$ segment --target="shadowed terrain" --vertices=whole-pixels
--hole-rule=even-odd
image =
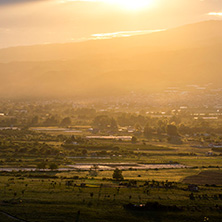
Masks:
[[[211,185],[213,184],[218,185],[222,185],[222,172],[220,171],[203,171],[197,175],[191,176],[186,177],[183,181],[185,183],[191,183],[204,185],[207,184]]]

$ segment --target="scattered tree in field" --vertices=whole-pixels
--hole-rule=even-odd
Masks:
[[[93,165],[90,169],[89,171],[89,175],[95,177],[98,175],[98,166],[97,165]]]
[[[137,137],[133,136],[131,140],[132,143],[136,143],[137,141]]]
[[[167,129],[166,130],[168,135],[171,136],[178,136],[178,134],[177,127],[174,125],[170,125],[172,124],[168,125],[167,124]]]
[[[54,116],[50,116],[52,117],[48,117],[43,123],[44,126],[57,126],[58,124],[58,119]]]
[[[110,117],[106,115],[100,115],[96,117],[95,118],[93,121],[92,125],[93,127],[102,131],[108,131],[106,130],[112,131],[114,132],[118,130],[118,127],[115,119]]]
[[[113,131],[117,131],[118,130],[118,126],[116,120],[113,118],[111,118],[110,123],[110,129]]]
[[[82,151],[82,155],[86,156],[88,152],[87,149],[83,149]]]
[[[148,123],[147,123],[144,128],[144,135],[147,139],[148,138],[152,137],[153,130]]]
[[[49,165],[49,169],[53,170],[58,169],[58,165],[55,163],[50,163]]]
[[[192,192],[189,196],[190,200],[195,200],[194,194]]]
[[[66,117],[63,119],[62,120],[60,124],[60,126],[66,127],[70,126],[72,122],[71,121],[70,117]]]
[[[138,123],[136,123],[134,127],[135,129],[134,135],[140,136],[142,133],[142,126]]]
[[[31,125],[34,126],[38,125],[39,121],[39,117],[38,116],[34,116],[31,121]]]
[[[167,125],[166,131],[168,135],[169,136],[167,140],[168,140],[168,142],[175,144],[181,144],[183,143],[178,133],[177,127],[175,125],[171,124],[169,125]]]
[[[116,168],[113,173],[113,179],[119,180],[123,180],[124,178],[123,179],[122,171],[117,168]]]
[[[38,169],[46,169],[46,163],[44,162],[40,162],[42,163],[38,163],[37,166]]]

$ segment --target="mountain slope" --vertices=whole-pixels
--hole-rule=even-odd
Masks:
[[[113,54],[123,56],[125,52],[138,53],[150,51],[169,50],[177,50],[194,47],[202,47],[208,45],[215,45],[217,42],[222,43],[222,20],[216,20],[214,21],[209,21],[188,25],[173,29],[149,34],[123,38],[117,38],[102,40],[92,40],[84,42],[74,43],[28,46],[8,48],[0,50],[0,62],[21,61],[39,61],[62,60],[67,60],[104,54]]]
[[[161,90],[168,86],[180,86],[188,84],[199,84],[214,83],[216,87],[221,85],[222,65],[221,61],[222,55],[222,21],[210,21],[189,25],[175,29],[143,36],[105,40],[97,40],[79,43],[23,47],[12,48],[0,50],[0,91],[1,95],[12,96],[59,96],[82,95],[117,94],[133,90],[152,91]]]

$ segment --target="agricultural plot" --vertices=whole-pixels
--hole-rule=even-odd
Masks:
[[[51,173],[24,173],[2,173],[0,177],[1,181],[0,184],[1,194],[0,211],[3,216],[1,221],[13,221],[13,218],[8,219],[4,212],[13,217],[26,221],[108,221],[199,221],[204,221],[205,217],[217,222],[221,221],[222,203],[221,186],[217,185],[211,186],[199,186],[198,192],[192,192],[188,189],[188,185],[178,182],[174,182],[155,180],[144,180],[140,179],[134,180],[125,179],[124,181],[116,181],[111,178],[102,179],[98,178],[93,179],[83,175],[83,177],[73,176],[73,174]],[[144,211],[143,207],[147,204],[153,207]],[[131,203],[133,208],[126,207]]]
[[[0,209],[1,221],[21,221],[38,222],[47,221],[51,222],[64,221],[100,222],[117,221],[165,222],[182,221],[202,221],[207,220],[220,222],[222,213],[222,185],[221,178],[222,156],[216,152],[212,155],[207,155],[209,149],[192,147],[187,144],[175,145],[153,141],[145,142],[141,140],[134,143],[130,141],[95,139],[84,139],[84,137],[78,137],[75,142],[67,142],[71,137],[64,132],[60,135],[57,128],[51,128],[44,133],[39,130],[27,131],[25,135],[20,132],[8,132],[8,140],[4,140],[1,145],[0,156]],[[120,169],[122,176],[114,179],[113,173],[116,168]],[[192,186],[197,187],[198,190],[192,190]]]

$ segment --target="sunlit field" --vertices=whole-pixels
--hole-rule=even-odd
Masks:
[[[30,131],[1,131],[2,135],[11,137],[11,143],[2,142],[3,149],[0,154],[1,165],[0,179],[1,201],[0,209],[3,221],[21,219],[29,221],[71,221],[75,220],[88,221],[113,221],[113,215],[116,221],[135,221],[138,216],[140,221],[155,220],[165,221],[164,216],[168,215],[168,221],[183,220],[203,221],[205,217],[215,221],[220,221],[221,188],[222,184],[221,175],[221,155],[207,156],[208,148],[200,148],[192,147],[189,143],[177,144],[163,143],[141,137],[136,142],[98,139],[83,140],[83,134],[78,134],[78,143],[67,144],[67,139],[73,138],[70,134],[66,134],[62,128],[52,128],[35,130],[32,127]],[[131,203],[143,205],[157,202],[163,207],[167,207],[167,211],[154,210],[141,213],[124,207]],[[116,168],[122,169],[122,179],[114,179],[113,174]],[[193,193],[187,188],[194,183],[198,185],[198,191]],[[5,152],[11,153],[5,158]],[[54,132],[60,130],[60,135]],[[186,214],[192,210],[192,214]]]
[[[207,194],[207,198],[203,200],[201,199],[189,200],[190,192],[186,190],[188,185],[174,182],[172,188],[162,188],[162,182],[155,181],[156,177],[159,181],[173,175],[169,172],[161,172],[166,173],[165,178],[156,174],[150,173],[149,179],[154,178],[148,187],[143,181],[138,179],[129,173],[123,173],[131,179],[136,179],[136,185],[129,187],[122,185],[118,182],[104,179],[91,179],[84,176],[84,174],[78,174],[81,179],[76,179],[75,174],[48,174],[48,178],[34,173],[27,178],[25,174],[20,174],[20,176],[13,177],[8,174],[4,176],[1,173],[1,196],[3,200],[1,204],[1,210],[11,215],[31,221],[45,221],[59,221],[63,220],[68,221],[72,221],[76,219],[78,215],[77,211],[80,211],[80,217],[82,221],[92,220],[93,221],[113,221],[113,215],[116,221],[124,220],[133,221],[138,217],[140,221],[147,221],[148,218],[152,220],[162,220],[167,214],[171,217],[166,221],[172,221],[182,219],[181,221],[190,220],[191,215],[187,216],[187,211],[193,209],[192,214],[193,221],[197,220],[201,220],[205,217],[211,218],[214,221],[220,221],[220,214],[218,210],[214,205],[222,203],[218,196],[222,187],[200,186],[200,191],[195,196],[201,197]],[[142,204],[141,203],[157,201],[162,204],[171,206],[176,205],[183,210],[178,212],[146,213],[139,214],[136,212],[129,212],[122,207],[130,202]],[[144,172],[140,172],[143,179],[147,176]],[[180,176],[175,176],[172,178],[177,180]],[[67,181],[71,181],[71,185],[67,185]],[[188,173],[180,172],[184,176]],[[111,176],[104,173],[101,174],[105,176]],[[53,179],[54,175],[60,176]],[[125,180],[126,185],[130,180]],[[4,221],[8,221],[6,217]]]
[[[97,0],[0,0],[0,222],[7,222],[176,222],[221,222],[222,214],[222,73],[222,15],[221,0]]]

